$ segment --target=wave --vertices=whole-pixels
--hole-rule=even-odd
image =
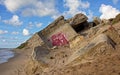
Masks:
[[[0,64],[8,61],[8,59],[14,57],[14,51],[13,53],[12,49],[4,48],[0,48]]]

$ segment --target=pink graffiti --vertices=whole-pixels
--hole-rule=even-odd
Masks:
[[[62,46],[68,44],[68,42],[64,34],[63,33],[60,33],[56,34],[51,37],[52,45],[55,46]]]

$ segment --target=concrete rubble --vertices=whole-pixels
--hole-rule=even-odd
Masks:
[[[69,68],[78,66],[85,63],[91,63],[99,58],[100,59],[99,57],[103,57],[101,55],[106,56],[104,55],[109,56],[115,50],[116,50],[120,43],[120,35],[118,32],[119,28],[118,30],[115,26],[113,28],[105,22],[101,22],[103,21],[98,18],[95,18],[93,22],[88,22],[88,18],[83,14],[79,13],[80,14],[76,14],[73,18],[68,19],[64,19],[64,16],[61,16],[55,20],[55,21],[50,24],[44,29],[38,32],[32,37],[27,41],[29,43],[26,48],[28,48],[28,47],[33,49],[32,56],[31,64],[28,64],[26,68],[28,69],[26,72],[28,75],[78,75],[82,74],[82,72],[77,72],[78,74],[73,73],[73,70]],[[72,70],[69,74],[66,73],[67,70]],[[33,67],[34,71],[32,71],[32,69]],[[32,67],[31,68],[30,66],[32,65]],[[89,74],[84,74],[87,75]]]

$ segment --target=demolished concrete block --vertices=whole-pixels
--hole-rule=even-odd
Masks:
[[[71,62],[80,57],[81,57],[90,51],[92,51],[90,50],[101,43],[106,42],[108,43],[106,44],[112,45],[110,46],[115,47],[116,44],[106,35],[105,34],[101,34],[99,35],[92,40],[87,44],[83,46],[78,50],[77,50],[71,55],[66,63],[66,65],[70,64]]]
[[[51,48],[51,47],[56,46],[60,46],[64,45],[69,44],[69,41],[77,35],[77,34],[71,26],[67,23],[66,24],[62,24],[57,27],[56,26],[52,28],[48,29],[48,28],[44,30],[43,30],[37,34],[39,34],[39,37],[40,35],[42,39],[47,45],[47,46]],[[45,33],[48,32],[50,33]]]

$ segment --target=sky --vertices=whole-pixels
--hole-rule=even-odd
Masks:
[[[65,19],[72,17],[76,14],[78,13],[82,13],[86,15],[89,19],[88,21],[92,21],[92,19],[94,16],[98,17],[102,19],[106,19],[113,18],[118,14],[120,13],[120,0],[0,0],[0,48],[15,48],[27,40],[35,33],[41,30],[47,26],[52,22],[58,17],[62,15],[66,18]]]

